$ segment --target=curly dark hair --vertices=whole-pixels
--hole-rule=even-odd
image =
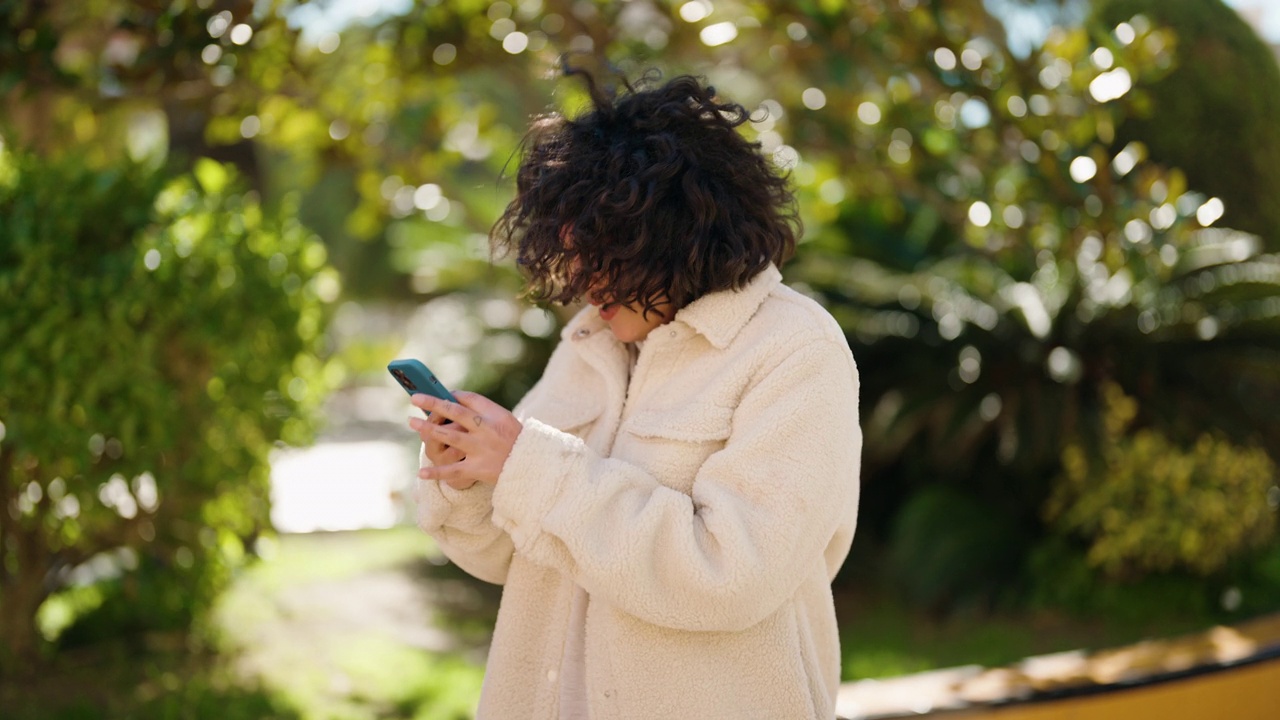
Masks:
[[[517,194],[489,234],[492,250],[498,256],[514,252],[528,280],[527,294],[536,300],[568,303],[584,296],[591,286],[607,288],[609,303],[636,304],[647,313],[666,301],[676,310],[709,292],[740,288],[772,263],[780,265],[792,255],[801,227],[789,179],[762,154],[759,143],[750,143],[735,129],[750,119],[745,107],[718,99],[714,89],[692,76],[677,76],[655,88],[661,77],[652,71],[620,92],[599,88],[590,72],[565,66],[564,73],[584,78],[593,107],[572,120],[558,113],[537,117],[525,139],[517,177]]]

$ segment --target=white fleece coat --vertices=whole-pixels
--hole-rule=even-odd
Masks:
[[[458,491],[436,481],[418,481],[419,523],[456,564],[480,579],[505,585],[478,711],[479,720],[557,719],[560,675],[572,594],[577,584],[589,593],[585,632],[586,687],[592,720],[792,720],[833,717],[840,672],[840,653],[830,583],[848,552],[856,524],[861,446],[856,366],[842,331],[821,306],[783,285],[772,266],[739,291],[708,294],[648,335],[630,379],[628,354],[591,307],[571,320],[541,379],[515,410],[524,425],[496,485]]]

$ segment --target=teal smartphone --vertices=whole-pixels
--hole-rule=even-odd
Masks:
[[[449,391],[422,362],[415,359],[397,359],[388,364],[387,369],[400,385],[411,395],[419,393],[427,394],[450,402],[457,403],[456,399]]]

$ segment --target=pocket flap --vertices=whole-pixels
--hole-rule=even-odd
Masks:
[[[598,404],[586,401],[554,402],[538,403],[521,414],[527,417],[532,417],[548,425],[565,432],[570,432],[595,420],[602,414],[603,408]]]
[[[674,408],[639,412],[624,423],[623,429],[640,437],[657,438],[689,442],[704,442],[724,440],[729,437],[732,424],[733,409],[707,404],[692,404]]]

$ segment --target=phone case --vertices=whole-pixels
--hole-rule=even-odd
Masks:
[[[456,399],[423,363],[415,359],[398,359],[393,361],[387,366],[388,370],[401,386],[411,395],[418,393],[425,393],[441,399],[456,403]]]

